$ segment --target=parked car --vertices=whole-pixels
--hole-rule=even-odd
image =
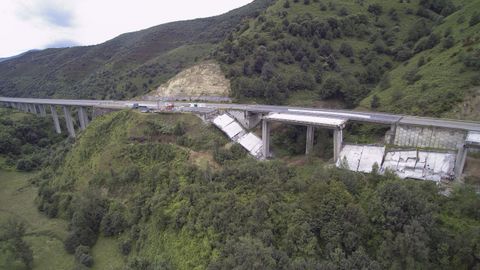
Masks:
[[[132,109],[138,109],[139,108],[139,104],[137,103],[135,103],[132,105]]]
[[[171,111],[174,109],[174,104],[172,103],[167,103],[166,106],[166,110]]]
[[[145,113],[149,113],[150,111],[150,109],[146,106],[140,106],[139,105],[138,110],[140,110],[140,112]]]

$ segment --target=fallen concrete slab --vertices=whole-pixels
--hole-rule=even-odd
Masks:
[[[382,163],[385,150],[385,147],[372,146],[354,145],[344,145],[340,153],[340,157],[337,163],[337,167],[348,167],[349,170],[353,171],[369,173],[371,172],[375,162],[380,169]]]

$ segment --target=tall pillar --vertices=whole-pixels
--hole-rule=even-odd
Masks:
[[[88,117],[86,111],[84,107],[79,107],[78,110],[78,115],[81,129],[84,130],[85,130],[89,122]]]
[[[73,121],[69,108],[67,106],[63,106],[63,110],[66,123],[68,133],[71,138],[75,138],[75,132],[74,128]]]
[[[22,102],[23,111],[28,113],[29,112],[28,105],[29,104],[23,103]]]
[[[46,109],[44,104],[39,104],[38,106],[40,114],[42,117],[46,117]]]
[[[462,175],[466,161],[467,158],[468,148],[464,146],[458,148],[458,150],[455,165],[455,177],[458,179]]]
[[[38,114],[37,113],[36,109],[35,104],[29,104],[29,111],[34,114]]]
[[[50,108],[52,116],[54,123],[55,129],[57,134],[61,134],[61,130],[58,116],[57,111],[54,105],[50,105]]]
[[[270,125],[266,119],[263,119],[262,124],[262,132],[263,150],[263,155],[266,160],[270,155]]]
[[[312,126],[307,126],[306,141],[306,155],[308,155],[312,153],[314,141],[314,127]]]
[[[340,156],[341,148],[342,150],[343,138],[343,129],[341,128],[339,128],[334,130],[334,162],[337,162]]]

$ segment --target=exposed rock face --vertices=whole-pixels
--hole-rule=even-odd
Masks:
[[[230,81],[226,78],[219,65],[213,61],[206,61],[185,70],[181,72],[164,84],[159,87],[153,94],[156,96],[165,97],[186,97],[209,96],[228,96],[230,91]]]

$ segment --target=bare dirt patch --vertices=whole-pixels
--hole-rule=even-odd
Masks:
[[[206,61],[184,70],[150,94],[159,97],[185,97],[208,96],[215,96],[228,97],[230,90],[230,81],[225,76],[219,64],[214,61]]]

